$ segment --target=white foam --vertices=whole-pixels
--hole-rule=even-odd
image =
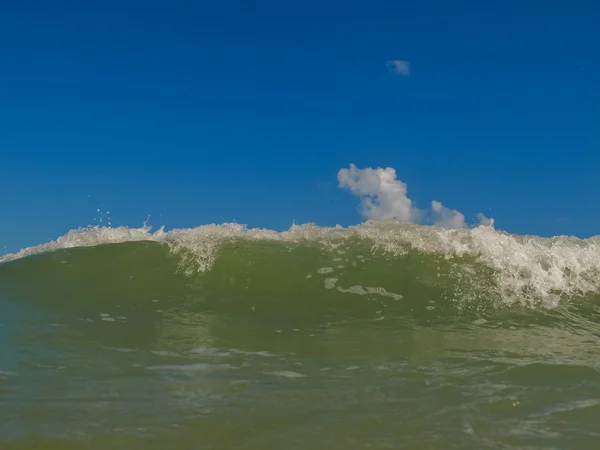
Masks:
[[[108,347],[104,346],[101,348],[108,350],[116,351],[126,353],[132,352],[136,352],[137,351],[136,349],[126,348]]]
[[[327,252],[343,252],[343,245],[349,239],[369,239],[373,252],[384,252],[390,255],[399,256],[412,249],[425,253],[439,255],[448,260],[458,257],[470,257],[492,269],[498,295],[509,302],[525,299],[534,304],[541,302],[544,306],[553,307],[557,302],[557,294],[580,295],[600,292],[600,236],[585,239],[563,236],[550,238],[512,235],[484,225],[471,229],[444,229],[389,220],[380,222],[371,221],[352,227],[320,227],[313,224],[295,225],[283,233],[265,229],[251,229],[239,224],[206,225],[191,229],[175,229],[167,232],[162,228],[152,233],[150,227],[134,228],[89,227],[71,231],[54,241],[0,257],[0,263],[22,258],[30,255],[67,248],[88,247],[103,244],[142,241],[152,241],[168,245],[172,251],[181,256],[182,266],[187,273],[209,270],[214,262],[223,243],[232,239],[274,241],[294,243],[311,242],[322,246]],[[467,265],[461,264],[456,275],[477,287],[478,281],[469,275]]]
[[[182,356],[178,354],[167,350],[153,350],[150,352],[158,356],[177,357]]]
[[[393,298],[395,300],[399,300],[403,298],[402,295],[389,292],[383,287],[364,287],[360,285],[355,285],[346,289],[339,286],[337,288],[338,292],[360,295],[365,295],[370,294]]]
[[[337,278],[326,278],[324,281],[324,287],[327,289],[333,289],[335,286],[338,280]]]
[[[148,369],[151,370],[161,371],[182,372],[212,371],[218,368],[227,369],[233,368],[234,367],[227,364],[213,365],[214,364],[199,363],[192,363],[194,364],[175,365],[171,365],[149,366]]]
[[[248,351],[236,349],[229,350],[233,353],[242,354],[250,356],[255,356],[272,357],[278,356],[268,351]]]
[[[300,373],[292,371],[275,371],[273,372],[264,372],[264,374],[277,376],[289,378],[303,378],[307,376]]]
[[[229,356],[231,353],[227,351],[223,351],[216,348],[204,347],[199,347],[192,350],[191,349],[191,353],[198,354],[205,356]]]

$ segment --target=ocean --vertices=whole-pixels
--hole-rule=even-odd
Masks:
[[[239,224],[207,225],[192,229],[164,229],[93,227],[74,230],[54,241],[0,257],[0,449],[46,449],[312,449],[600,449],[600,238],[516,236],[487,226],[452,230],[391,221],[367,222],[350,228],[295,225],[286,232],[247,228]]]

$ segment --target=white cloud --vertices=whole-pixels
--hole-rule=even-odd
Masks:
[[[484,214],[480,213],[477,213],[476,216],[480,225],[485,226],[489,226],[493,227],[494,225],[494,219],[492,218],[487,218]]]
[[[406,76],[410,76],[410,63],[405,60],[391,60],[386,63],[386,66],[392,70],[396,74]]]
[[[378,221],[392,219],[408,222],[421,222],[428,217],[434,225],[446,228],[467,228],[464,215],[456,210],[445,207],[440,201],[431,201],[431,209],[427,211],[416,208],[412,205],[412,201],[407,195],[407,185],[397,178],[395,168],[374,168],[359,169],[352,163],[349,168],[340,169],[337,176],[340,188],[349,190],[360,199],[360,212],[365,218]],[[493,226],[493,219],[489,219],[482,214],[478,212],[479,225]]]
[[[445,207],[441,202],[435,200],[431,202],[431,206],[434,225],[446,228],[466,228],[465,219],[463,214],[456,210]]]
[[[359,169],[352,163],[349,169],[341,169],[338,173],[339,188],[347,188],[355,195],[361,199],[361,212],[365,217],[375,220],[384,220],[393,218],[404,221],[412,221],[413,215],[411,201],[407,196],[407,186],[401,181],[396,179],[396,170],[392,168],[380,169]]]

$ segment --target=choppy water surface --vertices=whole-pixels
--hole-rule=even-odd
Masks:
[[[75,231],[51,243],[0,258],[0,420],[0,449],[231,449],[436,449],[459,448],[595,449],[600,447],[600,240],[512,236],[484,226],[473,230],[446,230],[393,223],[366,224],[350,229],[304,226],[282,233],[225,226],[151,233],[147,230],[99,228]]]

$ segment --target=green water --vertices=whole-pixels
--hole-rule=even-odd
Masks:
[[[133,243],[63,250],[0,264],[0,449],[600,449],[600,298],[595,294],[564,298],[555,308],[503,303],[495,294],[493,271],[472,260],[413,252],[394,256],[372,252],[368,245],[355,244],[340,252],[314,246],[240,242],[225,247],[209,272],[190,274],[185,255],[172,253],[164,244]]]

